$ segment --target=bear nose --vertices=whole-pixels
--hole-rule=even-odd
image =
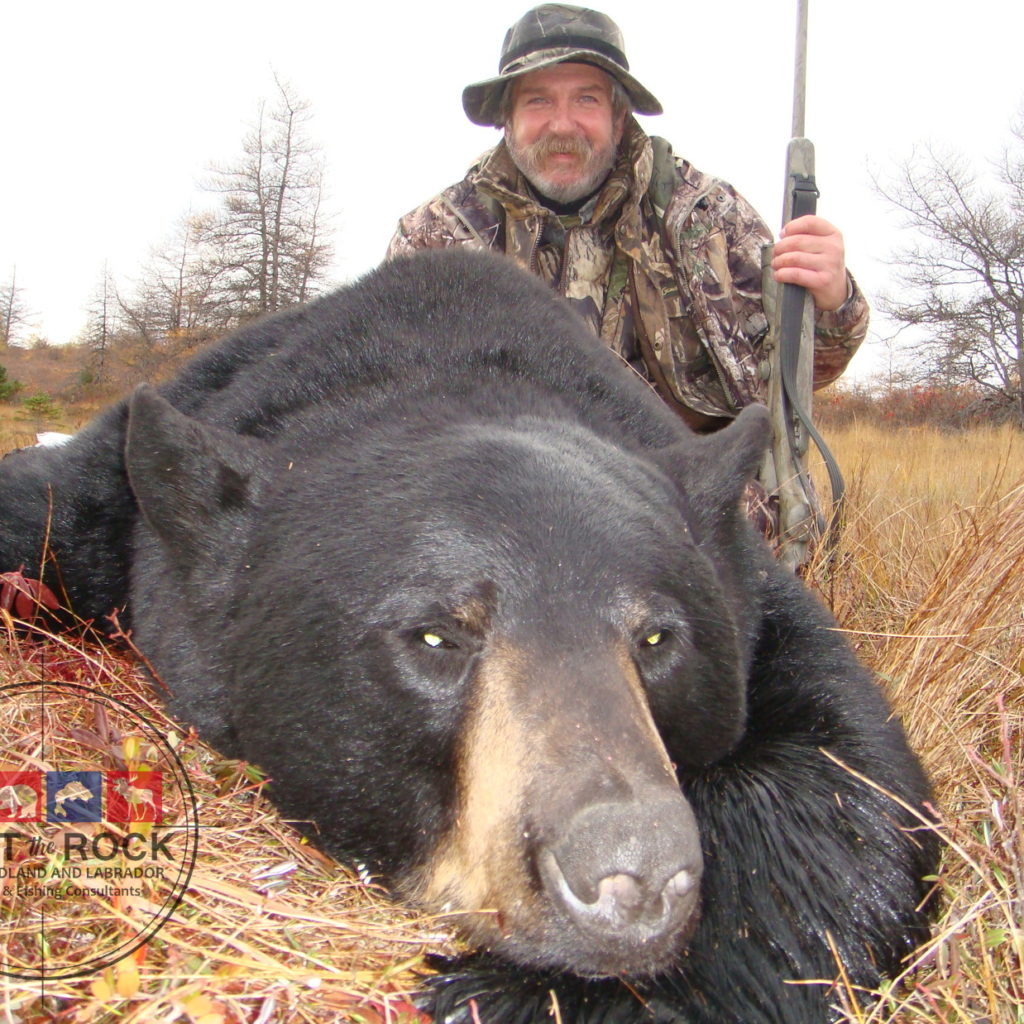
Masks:
[[[681,933],[696,915],[702,864],[696,821],[687,803],[679,794],[649,802],[633,801],[594,804],[575,814],[559,841],[540,849],[537,864],[548,898],[568,914],[574,924],[587,935],[639,944]]]

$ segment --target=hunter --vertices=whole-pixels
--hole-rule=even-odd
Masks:
[[[465,87],[462,106],[472,123],[503,128],[503,140],[471,168],[463,180],[402,218],[388,249],[388,258],[417,249],[463,244],[501,250],[564,294],[597,335],[657,389],[693,430],[704,432],[721,427],[748,403],[765,400],[759,353],[768,325],[762,302],[761,250],[773,238],[763,219],[730,184],[700,171],[673,153],[664,140],[646,135],[632,114],[661,114],[662,104],[630,74],[620,30],[608,16],[590,9],[546,3],[526,13],[505,35],[497,76]],[[842,235],[828,220],[806,215],[785,225],[771,264],[776,280],[806,286],[816,303],[815,388],[840,376],[867,332],[868,305],[845,266]]]

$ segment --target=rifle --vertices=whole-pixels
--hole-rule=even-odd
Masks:
[[[768,384],[768,404],[772,419],[772,445],[762,465],[761,480],[769,494],[778,498],[780,527],[779,560],[795,571],[809,560],[816,541],[823,537],[827,546],[833,546],[839,534],[846,487],[836,461],[811,422],[814,340],[814,303],[806,288],[788,283],[780,287],[770,275],[771,246],[767,246],[763,255],[765,304],[770,326],[764,345],[765,357],[763,368]],[[807,39],[807,0],[798,0],[792,137],[788,146],[782,224],[800,216],[814,213],[819,192],[814,178],[814,147],[804,135]],[[805,465],[809,437],[814,440],[825,462],[831,485],[833,512],[827,525]]]

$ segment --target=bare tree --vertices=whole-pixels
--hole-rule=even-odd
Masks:
[[[305,301],[315,293],[333,257],[333,248],[324,235],[322,210],[324,169],[320,150],[310,140],[306,132],[310,116],[308,104],[297,99],[289,88],[275,79],[278,91],[276,104],[270,112],[262,102],[256,123],[243,142],[243,156],[237,164],[216,168],[206,188],[223,196],[221,210],[208,225],[203,240],[216,270],[217,289],[239,320]]]
[[[999,403],[1015,409],[1015,420],[1024,428],[1024,170],[1024,122],[1014,129],[1015,146],[1004,152],[989,183],[984,185],[963,155],[938,153],[929,148],[902,166],[896,182],[876,185],[880,193],[905,214],[906,224],[917,232],[919,239],[894,255],[900,297],[883,299],[883,309],[898,322],[926,331],[914,347],[920,376],[947,385],[970,385],[987,393]]]
[[[154,249],[134,286],[127,292],[114,287],[117,327],[116,347],[118,360],[129,370],[129,376],[140,379],[154,379],[162,374],[163,367],[176,365],[182,358],[227,330],[235,320],[234,312],[218,292],[217,279],[221,272],[216,257],[205,240],[214,216],[189,214],[183,217],[168,242]]]
[[[107,363],[108,355],[119,326],[119,309],[115,285],[106,263],[104,263],[103,275],[94,297],[88,308],[88,317],[85,329],[81,337],[82,342],[91,355],[90,378],[95,383],[102,383],[106,378],[108,370]]]
[[[315,294],[333,257],[332,246],[325,236],[322,211],[324,170],[320,151],[308,140],[309,105],[297,100],[288,88],[277,81],[278,101],[271,111],[261,102],[257,122],[243,141],[243,157],[235,164],[215,169],[205,188],[222,196],[218,210],[184,216],[171,240],[153,250],[138,279],[126,289],[111,287],[116,300],[118,329],[114,338],[102,332],[112,313],[104,298],[90,323],[95,344],[112,347],[123,378],[155,380],[194,350],[247,319],[307,300]]]
[[[22,294],[23,289],[17,285],[16,267],[12,268],[10,283],[0,288],[0,348],[5,348],[13,343],[19,328],[24,325],[30,315],[23,301]]]

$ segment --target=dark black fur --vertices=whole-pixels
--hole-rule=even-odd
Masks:
[[[826,987],[785,982],[836,976],[829,936],[855,984],[875,985],[925,933],[922,903],[936,847],[911,814],[843,766],[920,807],[928,785],[878,690],[805,588],[772,562],[739,513],[738,497],[765,440],[765,421],[753,411],[712,439],[696,438],[540,284],[493,257],[451,251],[401,261],[326,299],[244,329],[200,357],[158,394],[144,391],[121,402],[61,449],[19,452],[0,463],[0,567],[36,575],[48,513],[63,588],[80,615],[97,617],[128,600],[138,639],[174,691],[173,709],[222,749],[265,764],[285,814],[315,821],[328,850],[362,860],[397,884],[431,857],[455,813],[454,779],[474,660],[486,657],[488,631],[451,619],[453,604],[470,600],[525,647],[548,653],[571,636],[573,654],[625,622],[620,594],[650,596],[675,644],[638,663],[652,715],[699,825],[704,861],[701,919],[675,965],[650,978],[585,980],[559,968],[557,942],[544,957],[510,945],[518,965],[486,954],[447,966],[428,996],[440,1020],[467,1020],[471,998],[485,1022],[546,1022],[553,991],[565,1021],[820,1024],[837,999]],[[426,627],[456,638],[442,661],[409,641]],[[576,697],[568,692],[554,714],[570,720]]]

